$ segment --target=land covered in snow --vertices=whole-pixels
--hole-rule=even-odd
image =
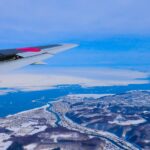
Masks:
[[[130,92],[119,94],[95,94],[97,95],[89,94],[73,94],[63,97],[59,98],[57,101],[48,103],[48,104],[42,107],[12,115],[0,119],[0,150],[8,149],[13,149],[18,148],[27,150],[54,149],[58,148],[68,150],[84,149],[89,150],[93,149],[94,150],[101,149],[108,150],[120,150],[124,149],[131,150],[136,150],[140,148],[147,150],[149,149],[150,141],[150,131],[150,91],[131,91]]]

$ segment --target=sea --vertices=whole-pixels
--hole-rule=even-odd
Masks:
[[[16,114],[16,113],[28,110],[46,105],[49,102],[58,100],[61,97],[65,96],[69,94],[120,94],[124,93],[128,91],[135,90],[150,90],[150,84],[130,84],[132,85],[122,86],[108,86],[88,87],[83,87],[79,85],[59,85],[54,87],[53,89],[51,88],[47,90],[40,91],[22,92],[23,91],[11,92],[9,93],[4,95],[0,95],[0,117],[7,117],[5,116]],[[12,90],[10,89],[4,88],[6,89],[0,89],[1,90]]]

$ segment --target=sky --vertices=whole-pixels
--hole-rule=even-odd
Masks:
[[[121,67],[144,70],[149,69],[149,59],[150,55],[149,51],[150,47],[150,8],[149,10],[150,0],[84,0],[67,0],[63,1],[57,0],[19,0],[6,0],[0,2],[0,48],[11,48],[25,46],[40,45],[58,43],[76,43],[81,45],[78,48],[68,51],[53,58],[47,61],[50,66],[86,66],[102,67],[100,66],[109,67]]]

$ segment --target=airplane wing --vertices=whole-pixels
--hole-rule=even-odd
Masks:
[[[56,54],[75,47],[78,45],[74,44],[56,44],[54,45],[41,46],[33,47],[27,47],[11,49],[0,50],[0,71],[1,73],[14,70],[32,64],[41,64],[38,62],[40,62],[53,56]]]

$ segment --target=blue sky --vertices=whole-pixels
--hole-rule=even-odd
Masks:
[[[141,68],[149,66],[150,34],[150,8],[149,10],[150,0],[84,0],[67,0],[63,1],[57,0],[20,0],[22,1],[14,0],[6,0],[1,2],[0,7],[0,48],[9,48],[23,46],[40,45],[52,43],[76,43],[80,44],[80,47],[59,55],[48,61],[51,66],[102,66],[108,67],[117,66],[124,66],[134,68]]]

